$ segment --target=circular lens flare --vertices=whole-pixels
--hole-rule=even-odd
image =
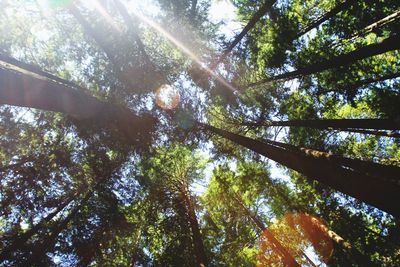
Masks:
[[[257,256],[257,266],[290,266],[292,261],[296,261],[300,266],[307,265],[315,265],[315,260],[326,263],[328,262],[333,252],[333,243],[329,233],[328,227],[319,219],[306,213],[288,213],[282,218],[263,231],[259,244],[259,252]]]
[[[155,96],[156,105],[165,110],[170,110],[176,108],[180,101],[180,95],[177,89],[167,84],[164,84],[157,89]]]

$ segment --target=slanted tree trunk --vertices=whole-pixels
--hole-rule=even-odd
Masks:
[[[208,266],[208,261],[205,250],[201,233],[194,206],[188,189],[186,181],[184,181],[181,187],[180,194],[182,199],[181,200],[184,205],[186,212],[185,212],[188,217],[189,224],[191,229],[193,242],[194,250],[196,261],[198,266],[204,267]]]
[[[32,265],[32,263],[37,263],[40,267],[41,262],[45,256],[47,251],[53,248],[57,240],[58,236],[62,230],[66,229],[69,223],[76,215],[80,210],[87,202],[91,197],[94,191],[90,190],[81,200],[69,213],[64,219],[60,221],[50,228],[49,234],[45,236],[43,241],[38,244],[35,243],[32,251],[26,261],[21,265],[27,267]]]
[[[336,68],[342,66],[346,66],[354,63],[359,60],[384,53],[394,50],[400,49],[400,35],[394,35],[387,38],[380,43],[368,45],[354,51],[334,57],[330,59],[321,60],[312,65],[306,66],[302,68],[289,72],[281,74],[248,84],[245,88],[248,88],[256,86],[275,81],[286,80],[294,79],[295,78],[321,72],[325,70]]]
[[[351,259],[354,259],[356,263],[360,266],[376,266],[370,260],[369,258],[338,234],[327,227],[314,220],[314,222],[318,223],[318,228],[322,231],[326,233],[331,239],[343,249],[343,251],[349,255]],[[271,181],[267,181],[271,184],[271,191],[274,191],[275,196],[279,198],[291,211],[302,212],[309,215],[302,207],[297,204],[291,202],[285,193],[280,190],[279,187],[275,187]]]
[[[388,119],[316,119],[314,120],[301,120],[279,121],[268,121],[248,122],[244,122],[240,124],[244,126],[259,127],[263,126],[268,127],[272,126],[305,127],[319,129],[337,129],[343,131],[354,132],[384,136],[395,137],[399,137],[400,135],[394,132],[378,131],[370,131],[367,129],[384,130],[400,130],[400,121]]]
[[[377,179],[366,174],[355,171],[343,165],[336,159],[328,160],[323,155],[319,156],[312,153],[298,153],[290,150],[283,147],[261,142],[247,137],[236,134],[205,124],[199,123],[199,126],[212,133],[216,134],[244,147],[273,160],[306,176],[311,179],[316,180],[346,194],[350,195],[387,212],[395,216],[400,216],[400,207],[396,204],[400,202],[400,193],[399,186],[383,179]]]
[[[243,202],[243,201],[237,192],[233,192],[233,198],[235,201],[251,220],[255,224],[258,229],[268,241],[273,251],[278,253],[282,256],[283,262],[286,266],[296,266],[300,267],[300,266],[293,256],[290,253],[276,238],[272,232],[267,230],[266,227],[260,218],[249,209]],[[228,185],[223,181],[221,181],[223,186],[228,193],[231,191]]]
[[[16,106],[27,107],[64,113],[80,120],[87,120],[122,135],[126,139],[127,143],[136,144],[141,142],[148,143],[149,132],[150,134],[155,123],[155,119],[149,116],[140,117],[134,114],[127,108],[114,105],[100,100],[83,92],[83,89],[76,86],[72,86],[71,83],[58,78],[55,80],[52,75],[42,75],[42,72],[33,72],[0,60],[0,104],[6,104]],[[27,64],[19,64],[23,66]],[[35,69],[32,66],[31,70]]]
[[[72,14],[82,27],[86,35],[93,39],[99,47],[103,50],[111,64],[119,80],[128,87],[143,90],[150,90],[154,88],[158,82],[158,81],[163,79],[160,73],[156,72],[155,67],[150,60],[139,37],[134,30],[133,22],[130,17],[122,3],[118,1],[115,1],[117,8],[126,22],[127,22],[127,26],[133,34],[139,54],[137,58],[130,58],[130,61],[134,61],[134,65],[127,63],[132,54],[126,53],[122,54],[118,53],[111,47],[111,43],[107,40],[105,35],[99,29],[94,27],[83,17],[78,8],[74,4],[70,8],[70,13]],[[136,75],[139,70],[142,75]],[[133,73],[136,79],[132,79]]]
[[[73,201],[76,195],[73,195],[65,201],[58,206],[54,211],[50,213],[39,222],[27,231],[17,236],[13,236],[6,239],[10,239],[12,240],[10,244],[4,248],[2,250],[0,254],[0,262],[8,259],[15,250],[23,248],[27,248],[25,244],[30,238],[36,234],[54,218],[58,214],[67,206]]]
[[[295,146],[275,141],[269,140],[264,140],[264,142],[272,145],[278,147],[280,147],[297,154],[312,158],[322,158],[333,163],[334,164],[348,168],[356,172],[365,174],[379,181],[385,182],[394,186],[396,186],[400,180],[400,168],[396,166],[386,165],[379,164],[374,162],[361,160],[354,158],[350,158],[321,151],[313,149]]]
[[[308,32],[313,29],[316,28],[324,22],[335,16],[338,13],[347,9],[357,1],[355,0],[345,0],[344,2],[340,3],[337,5],[332,9],[313,22],[305,28],[298,33],[295,38],[296,39],[300,37]]]
[[[265,14],[269,12],[272,6],[276,1],[277,0],[265,0],[265,1],[255,14],[252,17],[246,25],[230,44],[224,51],[215,63],[213,63],[210,67],[211,70],[214,70],[217,66],[220,63],[225,60],[225,59],[234,48],[243,38],[255,25]]]
[[[367,26],[361,30],[351,36],[350,40],[353,40],[357,38],[368,34],[375,31],[377,29],[388,24],[398,21],[400,17],[400,10],[397,10],[397,11],[373,23]]]
[[[305,127],[321,129],[331,128],[334,129],[365,129],[388,130],[400,130],[400,121],[389,119],[311,119],[301,120],[277,121],[263,121],[252,123],[242,123],[242,125],[249,126],[278,126],[301,127]]]
[[[136,27],[135,22],[129,14],[124,4],[119,0],[114,0],[115,5],[118,11],[121,15],[125,23],[133,37],[138,47],[141,54],[145,60],[145,61],[148,66],[152,66],[155,70],[155,68],[148,55],[146,52],[145,47],[139,36],[138,31],[138,27]]]
[[[354,82],[345,86],[339,88],[331,89],[319,88],[317,94],[320,94],[330,92],[350,91],[350,92],[360,88],[363,86],[391,79],[394,79],[400,77],[400,72],[396,72],[398,73],[391,73],[384,75],[380,77],[373,77],[360,80]]]

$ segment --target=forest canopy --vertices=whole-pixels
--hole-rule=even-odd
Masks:
[[[395,0],[96,0],[0,0],[0,266],[361,266],[400,266],[400,2]]]

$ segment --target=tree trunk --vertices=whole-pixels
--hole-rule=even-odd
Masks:
[[[397,11],[383,18],[376,22],[369,25],[351,36],[350,40],[353,40],[359,37],[363,36],[372,32],[381,27],[396,21],[400,18],[400,10]]]
[[[265,0],[264,4],[260,7],[256,13],[255,13],[247,24],[231,43],[224,51],[215,63],[213,63],[210,67],[211,70],[214,70],[217,66],[220,63],[225,60],[225,59],[232,50],[255,25],[271,8],[272,6],[276,1],[277,0]]]
[[[396,120],[388,119],[311,119],[309,120],[300,120],[278,121],[266,121],[243,123],[240,125],[251,126],[278,126],[301,127],[306,127],[320,129],[332,128],[333,129],[364,129],[387,130],[400,130],[400,121]]]
[[[296,266],[300,267],[300,266],[293,256],[290,253],[276,238],[272,232],[268,230],[260,218],[250,210],[246,206],[241,198],[237,192],[233,192],[234,196],[233,197],[234,199],[239,205],[242,209],[253,222],[257,227],[270,244],[273,251],[278,253],[282,256],[285,266]],[[229,192],[230,190],[228,185],[224,184],[225,189]]]
[[[301,120],[279,121],[268,121],[250,122],[246,122],[240,123],[240,125],[254,127],[263,127],[261,126],[269,127],[273,126],[304,127],[319,129],[337,129],[341,131],[354,132],[358,133],[375,135],[379,136],[396,137],[400,137],[400,134],[395,132],[380,131],[376,131],[366,130],[366,129],[389,130],[400,130],[400,121],[388,119],[316,119],[314,120]]]
[[[347,9],[357,1],[355,0],[345,0],[345,1],[337,5],[332,9],[313,22],[301,31],[299,32],[295,38],[296,39],[300,37],[308,32],[313,29],[317,27],[326,21],[333,17],[340,12],[345,10]]]
[[[198,266],[203,267],[208,266],[208,262],[201,234],[199,225],[192,200],[189,193],[186,182],[184,182],[181,187],[180,194],[185,207],[192,234],[194,250],[195,256]]]
[[[328,59],[322,60],[312,65],[307,66],[293,71],[281,74],[248,84],[246,88],[252,87],[275,81],[286,80],[294,79],[295,78],[321,72],[325,70],[336,68],[342,66],[346,66],[354,63],[359,60],[384,53],[390,51],[400,49],[400,36],[396,35],[387,38],[380,43],[373,44],[365,46],[357,50]]]
[[[352,257],[359,266],[375,266],[368,257],[367,257],[338,234],[327,227],[319,223],[318,228],[324,232],[337,244],[347,253],[350,255],[350,259]],[[275,191],[275,195],[291,210],[297,212],[302,212],[308,215],[303,209],[303,208],[296,204],[293,204],[289,199],[286,194],[283,193],[278,187],[274,187],[272,182],[270,182],[271,188]]]
[[[115,132],[117,134],[122,134],[128,143],[132,144],[144,142],[149,142],[148,138],[155,124],[155,119],[149,116],[140,117],[134,114],[127,108],[114,105],[100,100],[83,92],[82,89],[76,86],[72,87],[70,82],[65,82],[61,79],[54,80],[52,75],[43,76],[41,72],[32,72],[9,64],[8,62],[0,61],[0,104],[6,104],[16,106],[27,107],[64,113],[80,120],[87,120]]]
[[[340,88],[332,89],[330,89],[318,88],[317,94],[320,94],[330,92],[350,91],[350,92],[358,89],[363,86],[391,79],[394,79],[400,77],[400,72],[396,73],[391,73],[384,75],[380,77],[373,77],[360,80],[356,81],[355,82]]]
[[[40,244],[35,244],[33,248],[32,252],[28,258],[22,265],[27,267],[32,265],[32,263],[37,263],[39,267],[42,260],[45,256],[47,251],[53,248],[57,240],[57,238],[61,231],[67,228],[68,224],[79,211],[87,202],[90,198],[92,196],[93,190],[92,190],[86,194],[79,204],[77,204],[63,220],[58,222],[54,226],[50,228],[50,232],[49,233]]]
[[[391,183],[371,177],[363,173],[359,173],[338,164],[336,160],[328,160],[325,158],[312,155],[307,155],[294,152],[281,147],[268,144],[243,136],[236,134],[205,124],[199,123],[202,128],[227,139],[235,143],[243,146],[255,152],[273,160],[306,176],[311,179],[316,180],[333,188],[383,210],[395,216],[400,216],[400,208],[398,204],[400,201],[400,194],[399,185],[395,186]]]
[[[129,14],[124,4],[119,0],[114,0],[114,2],[118,11],[121,15],[126,25],[134,38],[135,41],[138,47],[141,54],[145,60],[146,64],[155,68],[148,55],[146,52],[145,47],[138,34],[138,29],[135,25],[135,22]]]
[[[14,251],[18,249],[24,248],[26,247],[25,243],[40,230],[47,224],[58,214],[69,204],[73,201],[75,195],[74,195],[59,205],[56,210],[50,213],[39,222],[30,229],[27,231],[17,236],[15,236],[8,239],[13,239],[13,240],[10,245],[9,245],[2,249],[1,253],[0,254],[0,262],[1,262],[8,259]]]
[[[321,151],[308,148],[294,146],[292,145],[270,140],[264,140],[264,142],[274,146],[280,147],[285,149],[291,152],[308,157],[318,159],[323,159],[339,166],[343,166],[359,173],[365,174],[371,177],[374,177],[377,181],[382,180],[380,181],[390,184],[391,182],[393,186],[398,186],[398,182],[400,181],[400,168],[396,166],[379,164],[374,162],[361,160],[353,158],[349,158]]]

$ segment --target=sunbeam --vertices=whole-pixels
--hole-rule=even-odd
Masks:
[[[180,51],[188,56],[192,60],[197,64],[206,72],[234,93],[238,93],[240,91],[230,84],[224,79],[218,75],[211,69],[207,67],[205,63],[201,61],[199,57],[197,56],[188,48],[177,39],[168,32],[160,25],[155,22],[151,19],[140,13],[135,10],[131,9],[130,11],[138,18],[143,22],[158,32],[166,38],[177,47]],[[125,8],[127,8],[126,4],[121,1]]]

